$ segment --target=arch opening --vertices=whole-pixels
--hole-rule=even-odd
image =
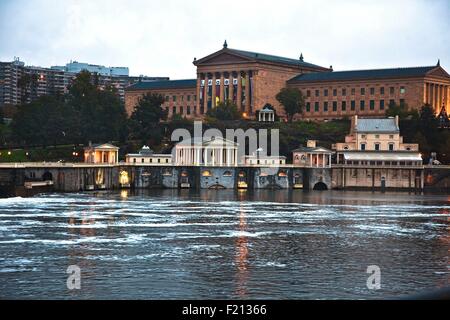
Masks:
[[[47,171],[43,174],[42,179],[44,181],[52,181],[53,179],[53,178],[52,174],[48,171]]]
[[[328,190],[328,188],[326,184],[322,182],[319,182],[315,184],[313,190],[319,191],[323,191]]]

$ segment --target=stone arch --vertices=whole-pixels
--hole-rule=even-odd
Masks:
[[[43,174],[42,179],[44,181],[53,181],[53,176],[51,172],[47,171]]]
[[[328,190],[328,186],[323,182],[317,182],[314,186],[313,190],[323,191]]]

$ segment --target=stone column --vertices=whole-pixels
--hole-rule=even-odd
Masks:
[[[240,113],[242,110],[242,82],[241,73],[242,72],[238,71],[237,80],[238,80],[237,95],[237,107]]]
[[[223,71],[220,75],[220,101],[223,102],[224,102],[225,85],[224,84],[224,75]]]
[[[434,84],[433,86],[434,100],[434,109],[437,115],[438,112],[439,114],[439,104],[438,100],[439,94],[438,85]]]
[[[209,78],[208,80],[208,75],[206,72],[205,76],[205,80],[204,85],[205,83],[204,90],[204,113],[207,113],[208,109],[208,84]]]
[[[215,108],[216,106],[216,73],[213,73],[212,84],[212,108]]]
[[[248,71],[246,71],[246,78],[245,95],[246,98],[245,103],[245,111],[249,116],[251,112],[250,97],[250,72]]]
[[[222,148],[220,149],[219,160],[220,166],[223,166],[223,150]]]
[[[229,74],[229,100],[233,102],[234,89],[233,80],[233,73],[232,70]]]
[[[201,109],[200,103],[200,99],[201,81],[201,74],[198,74],[197,77],[197,83],[196,94],[195,109],[196,111],[194,115],[196,115],[197,112],[200,113],[200,107]]]
[[[427,96],[428,98],[427,91],[427,84],[428,83],[424,82],[424,88],[423,99],[423,103],[426,104],[427,102]]]

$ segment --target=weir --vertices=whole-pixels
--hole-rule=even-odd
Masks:
[[[368,169],[361,168],[356,171],[351,168],[345,168],[341,165],[335,165],[325,168],[298,167],[294,165],[283,165],[268,168],[261,165],[239,166],[232,167],[222,166],[200,166],[152,165],[129,163],[103,164],[69,163],[12,163],[8,164],[0,164],[0,191],[3,196],[27,196],[43,192],[71,192],[105,190],[115,190],[124,188],[143,189],[234,189],[293,189],[316,190],[347,189],[376,190],[406,190],[410,191],[435,190],[450,190],[450,166],[423,166],[419,168],[385,168],[381,167]],[[386,184],[384,176],[392,175],[394,171],[397,177],[395,184]],[[355,173],[360,175],[355,177],[350,181],[347,176]],[[349,172],[343,176],[344,169]]]

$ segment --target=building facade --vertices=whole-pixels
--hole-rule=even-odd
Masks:
[[[74,63],[69,64],[65,67],[56,67],[46,68],[31,66],[27,66],[16,57],[13,62],[0,62],[0,108],[4,106],[13,106],[32,102],[39,97],[45,95],[62,95],[66,94],[72,81],[80,71],[86,70],[96,75],[96,82],[99,88],[104,88],[108,86],[112,86],[117,89],[117,93],[122,100],[125,100],[125,88],[133,84],[140,82],[147,82],[169,80],[169,77],[148,77],[144,76],[134,77],[128,75],[128,68],[105,67],[86,64]]]
[[[225,43],[221,50],[200,59],[194,59],[193,63],[197,69],[197,79],[160,82],[156,85],[150,84],[136,84],[127,88],[125,94],[125,103],[128,114],[132,113],[142,95],[148,93],[162,94],[166,99],[164,106],[171,116],[177,114],[189,118],[200,118],[219,103],[228,100],[236,104],[239,110],[245,118],[257,119],[258,112],[267,104],[274,106],[276,115],[282,118],[286,115],[276,98],[276,94],[284,87],[298,88],[306,98],[306,105],[303,114],[297,117],[312,120],[330,120],[358,115],[366,117],[377,117],[384,116],[389,104],[404,104],[417,109],[429,103],[438,115],[443,108],[450,114],[450,75],[438,64],[433,66],[421,67],[346,71],[333,71],[332,67],[326,68],[305,61],[302,54],[299,59],[286,58],[254,52],[232,49]],[[193,100],[183,99],[187,96],[193,97]]]
[[[398,118],[376,119],[363,119],[353,116],[350,134],[345,138],[345,142],[336,144],[332,147],[336,152],[337,163],[333,169],[333,180],[337,188],[372,188],[423,189],[424,178],[423,173],[423,161],[417,144],[404,143],[400,133]]]

